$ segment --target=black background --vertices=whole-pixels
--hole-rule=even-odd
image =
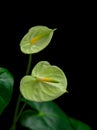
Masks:
[[[49,46],[42,51],[37,54],[33,54],[33,60],[32,67],[39,61],[43,60],[47,60],[52,64],[59,66],[63,70],[67,77],[68,83],[67,89],[69,93],[63,95],[54,101],[61,107],[64,112],[70,116],[80,120],[90,125],[92,129],[96,130],[96,122],[97,124],[96,115],[97,117],[96,110],[96,95],[95,74],[95,59],[96,61],[95,55],[94,42],[95,44],[94,37],[94,25],[95,19],[93,9],[91,4],[85,3],[61,3],[56,2],[53,4],[49,2],[42,3],[36,2],[37,3],[30,2],[26,2],[21,4],[19,3],[13,3],[13,5],[8,3],[10,6],[1,10],[1,22],[0,26],[1,30],[0,45],[0,67],[4,67],[8,69],[14,75],[15,83],[14,88],[13,97],[10,104],[6,109],[1,117],[0,122],[0,130],[6,129],[10,126],[12,122],[12,118],[14,111],[16,101],[17,97],[19,82],[22,76],[24,76],[27,67],[28,55],[23,54],[20,50],[19,45],[21,39],[27,32],[30,27],[38,25],[42,25],[47,26],[52,29],[57,28],[49,45]]]

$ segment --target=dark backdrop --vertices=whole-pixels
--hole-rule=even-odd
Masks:
[[[7,124],[10,125],[12,121],[10,116],[13,116],[15,106],[15,102],[17,98],[18,88],[20,79],[25,73],[28,59],[28,55],[24,55],[20,50],[19,45],[21,39],[27,32],[30,27],[38,25],[44,25],[50,28],[58,28],[55,32],[51,42],[47,48],[37,54],[33,55],[33,67],[39,60],[46,60],[55,65],[59,66],[63,70],[67,77],[68,83],[67,90],[68,88],[69,93],[63,95],[54,101],[61,107],[62,110],[70,116],[80,120],[86,123],[95,129],[96,127],[96,98],[95,86],[94,82],[95,76],[95,67],[94,69],[95,63],[95,54],[93,43],[93,21],[94,19],[91,7],[86,4],[77,3],[77,5],[74,3],[54,3],[54,4],[46,2],[42,4],[37,2],[35,3],[26,3],[28,2],[20,4],[18,3],[13,3],[13,6],[8,7],[5,11],[1,9],[1,22],[0,26],[1,26],[0,58],[0,67],[4,67],[10,70],[10,72],[14,75],[15,81],[14,91],[12,100],[8,108],[4,112],[4,117],[3,115],[0,120],[2,122],[0,123],[1,127]],[[11,110],[11,115],[9,114]]]

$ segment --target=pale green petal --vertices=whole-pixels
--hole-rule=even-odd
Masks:
[[[45,26],[35,26],[30,29],[29,30],[27,34],[23,37],[20,43],[20,48],[22,52],[26,54],[30,54],[37,53],[44,49],[50,42],[51,40],[55,29],[51,29]]]
[[[37,64],[36,65],[32,71],[31,76],[25,76],[21,79],[20,86],[20,90],[23,96],[27,99],[33,101],[41,102],[45,101],[49,101],[53,100],[57,98],[66,92],[67,92],[67,81],[66,77],[64,73],[59,67],[50,65],[47,61],[41,61]]]

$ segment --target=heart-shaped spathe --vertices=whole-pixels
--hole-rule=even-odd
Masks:
[[[23,53],[28,54],[32,54],[37,53],[44,49],[50,42],[52,38],[54,31],[55,30],[57,29],[51,29],[45,26],[35,26],[33,27],[30,29],[29,29],[28,33],[24,36],[20,42],[20,48]]]
[[[20,85],[20,91],[24,98],[26,98],[28,100],[34,101],[38,102],[49,101],[53,100],[57,98],[66,92],[67,92],[67,81],[66,77],[64,73],[59,67],[52,65],[51,65],[46,61],[39,61],[41,62],[37,63],[32,71],[31,75],[24,76],[21,80]]]

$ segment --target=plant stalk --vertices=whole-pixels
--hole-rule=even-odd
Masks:
[[[13,122],[12,126],[10,130],[16,130],[16,124],[24,109],[26,105],[26,104],[25,102],[20,111],[21,112],[19,112],[19,108],[21,100],[21,92],[18,97],[15,111],[14,115]],[[32,55],[30,54],[29,56],[27,68],[25,76],[26,75],[28,75],[30,71],[32,59]],[[18,111],[19,113],[18,115]]]

